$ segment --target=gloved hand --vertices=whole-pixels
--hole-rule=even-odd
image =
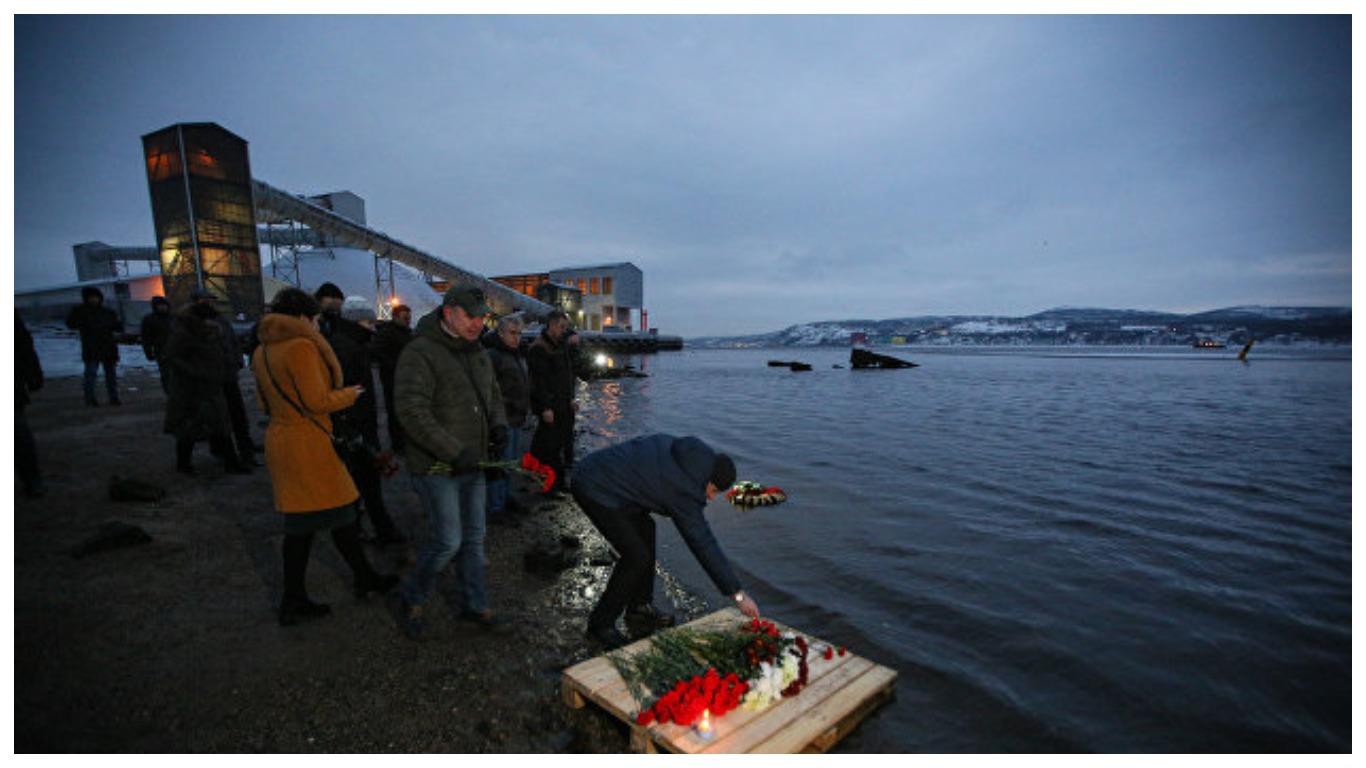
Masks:
[[[462,449],[458,455],[447,462],[451,466],[453,474],[467,474],[478,470],[479,457],[469,448],[467,447]]]
[[[509,438],[509,434],[507,426],[503,425],[496,425],[491,429],[489,447],[491,460],[496,461],[502,460],[508,444]]]

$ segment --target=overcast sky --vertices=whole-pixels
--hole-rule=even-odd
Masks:
[[[73,243],[155,244],[141,148],[142,135],[179,122],[215,122],[248,141],[253,177],[298,195],[348,190],[365,199],[370,226],[485,276],[628,260],[643,269],[650,325],[685,337],[764,332],[807,321],[943,314],[1024,315],[1060,306],[1196,311],[1243,304],[1351,305],[1351,17],[1013,17],[989,16],[576,17],[14,17],[14,286],[24,288],[74,280]]]

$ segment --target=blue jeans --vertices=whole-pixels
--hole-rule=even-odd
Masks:
[[[95,393],[98,370],[103,367],[107,396],[111,402],[117,402],[119,398],[117,386],[116,367],[118,361],[112,360],[103,361],[84,361],[84,392],[87,403],[96,401]]]
[[[425,605],[434,589],[437,576],[451,560],[455,559],[465,611],[483,612],[490,608],[485,581],[484,559],[486,483],[482,471],[455,476],[441,475],[414,475],[410,480],[422,504],[427,522],[427,534],[419,549],[417,561],[402,588],[403,599],[410,605],[418,606]]]
[[[509,472],[501,479],[488,483],[488,490],[487,513],[489,517],[504,514],[510,491],[510,478],[513,473]],[[509,428],[507,446],[501,459],[505,461],[510,460],[519,461],[523,453],[522,445],[523,441],[523,430],[519,428]]]

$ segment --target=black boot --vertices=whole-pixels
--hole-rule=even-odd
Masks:
[[[176,450],[176,467],[177,471],[187,475],[193,476],[197,474],[192,464],[191,459],[194,445],[194,441],[177,440],[175,448]]]
[[[279,611],[279,623],[283,626],[291,626],[321,618],[330,614],[330,607],[326,604],[313,602],[306,597],[296,597],[286,596],[282,601]]]
[[[356,579],[353,585],[354,594],[359,599],[365,599],[371,594],[384,595],[394,589],[400,582],[399,576],[395,574],[380,574],[372,572],[365,577]]]
[[[643,637],[652,634],[655,630],[672,627],[676,624],[676,618],[674,614],[662,610],[648,603],[643,605],[628,608],[625,615],[625,622],[633,637]]]

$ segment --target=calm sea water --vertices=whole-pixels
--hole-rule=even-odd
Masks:
[[[848,350],[691,350],[630,359],[648,378],[592,382],[583,391],[582,451],[651,431],[698,435],[737,458],[741,478],[781,486],[790,498],[785,504],[742,513],[718,499],[708,513],[724,547],[767,615],[898,670],[897,698],[856,731],[838,751],[948,752],[1091,751],[1105,752],[1346,751],[1351,750],[1351,352],[1286,352],[1256,347],[1246,365],[1227,350],[893,351],[922,367],[895,371],[846,371]],[[715,591],[675,536],[662,544],[661,560],[693,591],[710,597]],[[808,361],[815,370],[799,373],[765,365],[768,359]]]

